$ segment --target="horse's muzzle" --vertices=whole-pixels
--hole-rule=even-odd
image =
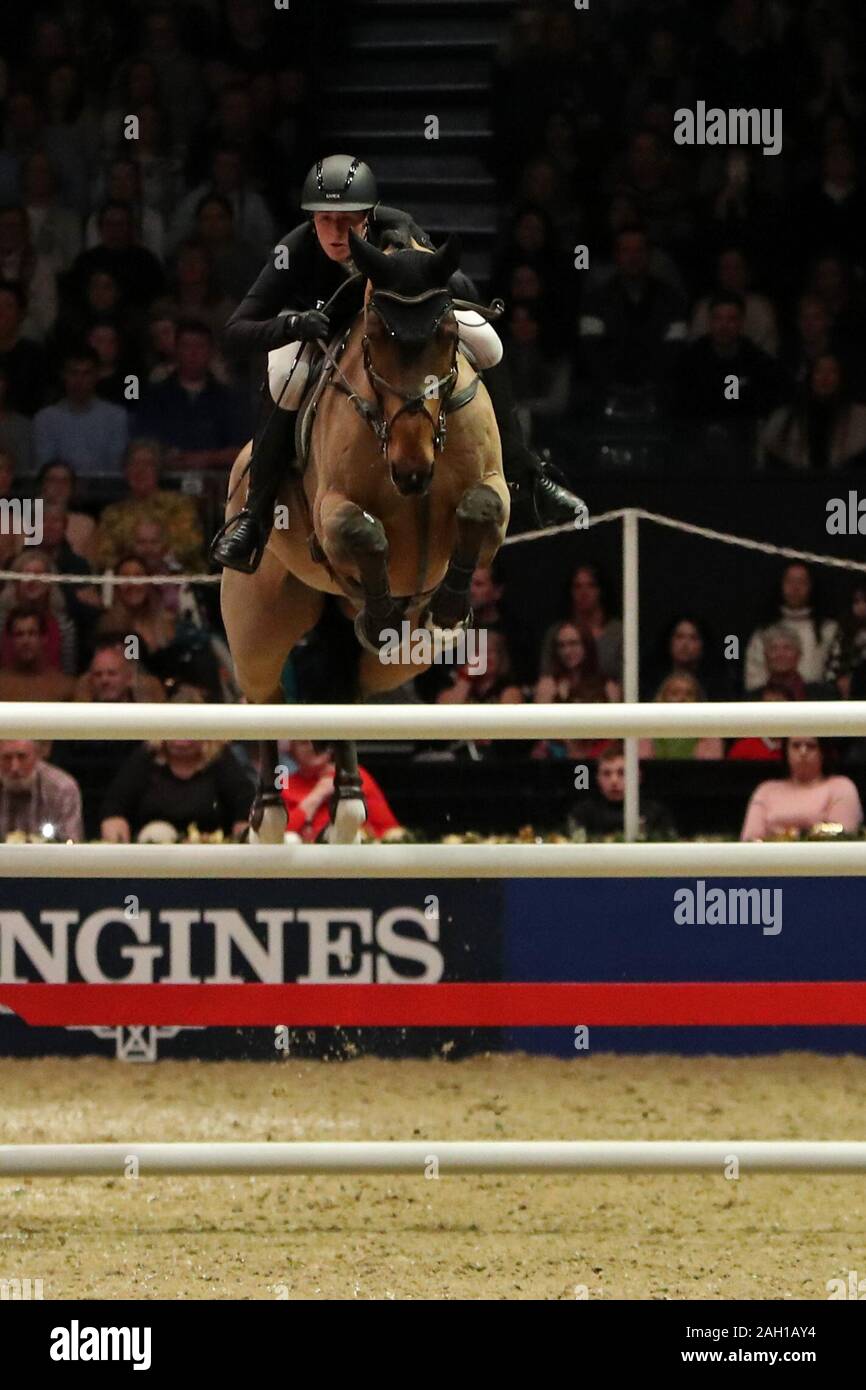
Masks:
[[[392,463],[390,471],[391,479],[401,496],[420,496],[425,494],[428,490],[432,480],[433,472],[432,468],[425,466],[415,469],[398,471]]]

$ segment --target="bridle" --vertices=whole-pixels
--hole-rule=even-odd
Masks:
[[[392,383],[380,374],[373,363],[370,339],[366,326],[371,307],[392,337],[397,336],[389,326],[379,300],[389,300],[404,304],[420,304],[443,294],[441,289],[433,289],[414,296],[404,296],[392,291],[375,291],[365,309],[365,329],[362,345],[362,358],[366,377],[374,394],[378,408],[378,416],[376,432],[383,454],[387,454],[394,425],[401,416],[423,414],[432,427],[434,454],[438,454],[444,447],[446,440],[446,419],[458,377],[458,335],[454,334],[449,370],[434,382],[427,382],[422,391],[406,391]],[[389,419],[385,412],[382,390],[396,397],[403,403]],[[432,333],[436,332],[446,318],[453,313],[450,297],[432,325]],[[425,408],[425,401],[436,398],[440,403],[435,419]],[[478,376],[474,379],[472,397],[477,390]]]
[[[376,436],[382,456],[387,459],[394,425],[402,415],[424,414],[430,423],[433,434],[434,457],[444,449],[447,437],[447,416],[457,411],[474,399],[481,379],[477,372],[466,386],[457,392],[459,337],[455,332],[449,370],[434,382],[429,382],[420,390],[404,390],[380,374],[373,361],[371,343],[367,329],[368,315],[371,309],[376,313],[392,338],[399,338],[396,330],[388,323],[387,306],[382,305],[383,299],[405,305],[417,305],[438,297],[444,300],[441,310],[431,325],[431,336],[456,308],[473,310],[489,320],[499,318],[504,310],[504,302],[495,299],[489,307],[452,298],[446,289],[437,287],[413,296],[403,295],[391,290],[374,290],[364,310],[364,335],[362,341],[362,358],[365,376],[374,398],[372,402],[358,395],[346,378],[327,346],[323,344],[325,355],[335,374],[332,384],[345,392],[350,402]],[[390,418],[386,413],[382,392],[396,396],[402,403]],[[439,407],[435,418],[425,408],[425,401],[438,398]]]

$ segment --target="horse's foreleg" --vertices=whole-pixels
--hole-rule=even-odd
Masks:
[[[335,766],[334,791],[330,804],[331,823],[326,838],[333,843],[352,843],[359,839],[359,831],[367,817],[367,809],[362,789],[356,747],[354,741],[336,741],[333,746]]]
[[[326,557],[336,573],[350,580],[355,578],[362,589],[363,605],[355,623],[356,634],[364,647],[377,654],[387,639],[383,634],[386,629],[397,627],[403,615],[405,605],[390,594],[388,567],[389,546],[384,527],[380,521],[340,494],[330,494],[322,503],[319,511],[321,540]]]
[[[466,623],[470,615],[469,593],[472,575],[478,564],[491,560],[501,542],[507,522],[507,514],[502,497],[494,487],[480,482],[469,487],[461,498],[456,511],[457,538],[446,573],[430,603],[429,616],[433,626],[444,629],[452,629]]]

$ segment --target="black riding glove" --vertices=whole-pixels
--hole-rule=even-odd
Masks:
[[[288,343],[298,341],[312,341],[322,339],[327,340],[330,333],[330,322],[327,316],[318,310],[309,311],[289,314],[283,321],[284,325],[284,341]]]

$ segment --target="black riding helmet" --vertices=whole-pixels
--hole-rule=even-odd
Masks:
[[[369,166],[354,156],[337,154],[318,161],[308,172],[302,188],[301,207],[306,212],[321,212],[335,210],[350,212],[366,211],[374,206],[378,200],[376,180]]]

